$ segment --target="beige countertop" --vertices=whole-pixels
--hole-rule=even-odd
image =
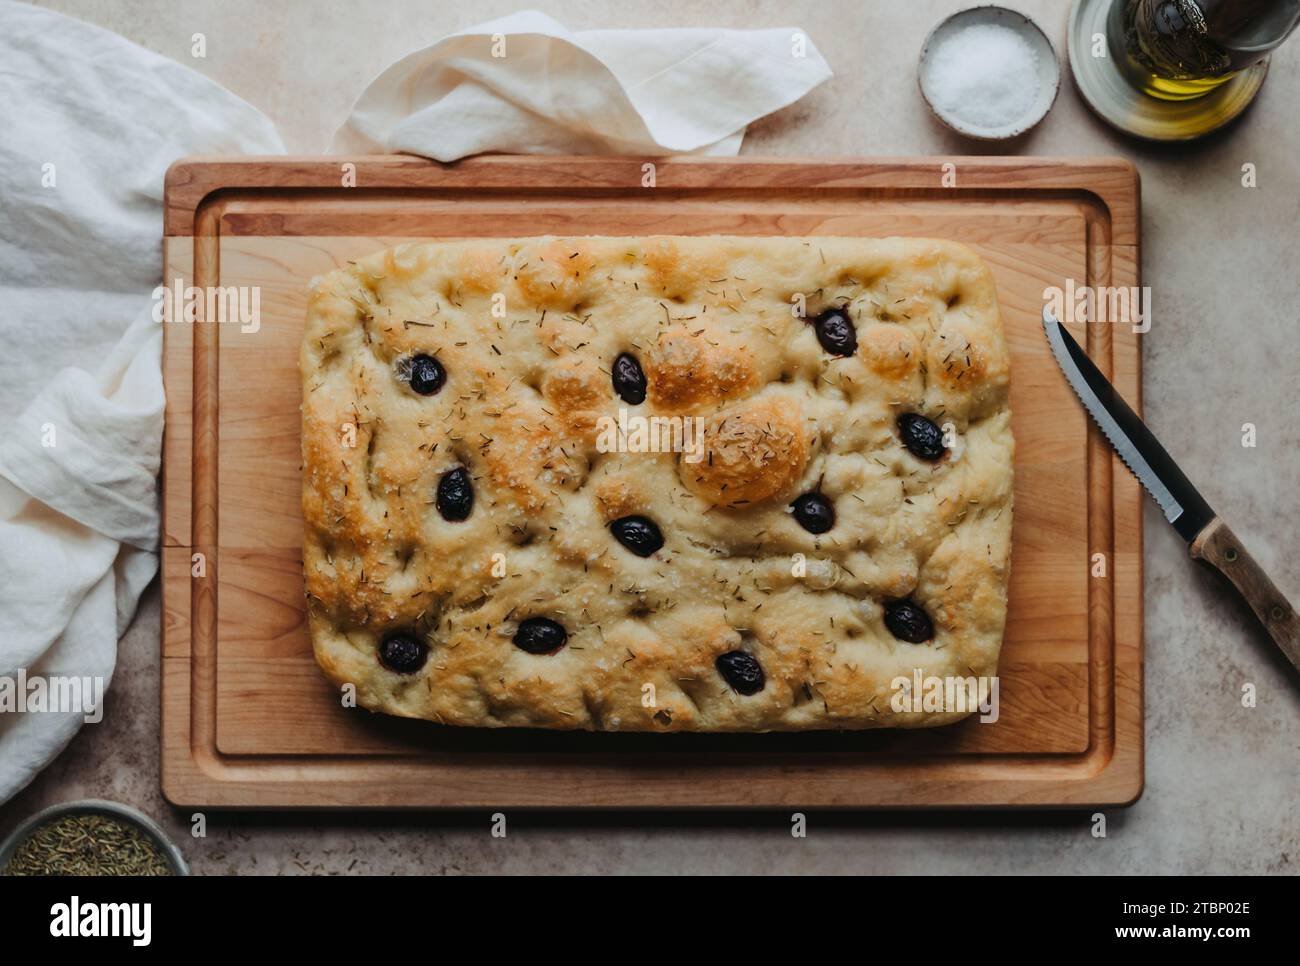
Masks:
[[[134,804],[167,824],[196,872],[645,872],[1294,873],[1300,870],[1300,685],[1241,603],[1186,558],[1186,548],[1149,503],[1146,532],[1147,791],[1135,807],[1108,812],[1106,838],[1094,838],[1089,813],[950,813],[921,815],[811,815],[807,839],[792,839],[785,814],[512,816],[506,839],[491,838],[487,813],[429,816],[209,814],[207,838],[191,838],[188,817],[163,803],[158,779],[158,590],[150,588],[122,645],[102,724],[86,727],[58,760],[0,812],[0,835],[45,804],[94,795]],[[1113,133],[1086,110],[1067,75],[1055,107],[1040,127],[1009,147],[989,148],[953,136],[929,117],[915,85],[915,56],[928,29],[963,4],[954,0],[826,0],[775,4],[744,0],[537,0],[532,5],[572,27],[799,26],[811,34],[836,76],[797,104],[752,126],[743,153],[774,155],[947,155],[977,153],[1123,156],[1137,163],[1143,180],[1143,281],[1152,288],[1154,323],[1143,344],[1146,419],[1291,599],[1300,601],[1300,525],[1293,514],[1300,485],[1300,270],[1300,40],[1280,49],[1258,101],[1236,126],[1193,147],[1140,146]],[[372,0],[367,4],[242,0],[55,0],[40,4],[97,23],[206,74],[263,110],[276,122],[291,152],[319,153],[371,75],[402,55],[456,29],[518,9],[503,0],[464,5],[412,0]],[[1013,0],[1008,4],[1036,18],[1063,56],[1068,5],[1062,0]],[[1258,706],[1243,709],[1239,693],[1247,682],[1258,688]],[[207,58],[190,57],[191,36],[206,35]],[[1243,423],[1257,426],[1258,446],[1241,446]],[[1242,187],[1241,169],[1255,164],[1259,187]]]

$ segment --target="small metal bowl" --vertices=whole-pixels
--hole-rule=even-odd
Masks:
[[[997,5],[988,5],[969,8],[958,12],[939,23],[928,35],[921,48],[917,72],[918,83],[922,96],[933,115],[950,129],[966,137],[988,141],[1000,141],[1019,136],[1037,125],[1046,116],[1059,93],[1061,70],[1055,50],[1047,36],[1035,22],[1021,13]],[[997,128],[981,127],[939,109],[927,90],[927,70],[933,50],[943,41],[962,29],[985,24],[993,24],[1013,29],[1036,50],[1040,86],[1039,95],[1031,110],[1023,117],[1005,126]]]
[[[189,869],[179,848],[170,840],[159,826],[143,813],[129,806],[105,800],[87,799],[52,806],[42,810],[21,823],[0,845],[0,869],[4,868],[10,859],[27,838],[41,826],[69,814],[78,815],[102,814],[135,826],[149,838],[166,860],[173,874],[179,876],[189,876]]]

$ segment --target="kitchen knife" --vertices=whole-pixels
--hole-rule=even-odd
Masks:
[[[1153,497],[1174,529],[1189,543],[1190,557],[1206,562],[1225,576],[1236,588],[1294,667],[1300,671],[1300,616],[1219,516],[1213,511],[1148,428],[1120,396],[1048,308],[1043,309],[1043,325],[1050,347],[1069,384],[1126,466]]]

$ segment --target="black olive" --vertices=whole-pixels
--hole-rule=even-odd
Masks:
[[[810,492],[797,497],[791,505],[796,520],[808,531],[815,534],[825,533],[833,527],[835,522],[835,514],[833,506],[829,500],[819,492]]]
[[[931,639],[934,633],[932,622],[923,609],[909,600],[899,600],[886,604],[884,614],[885,624],[892,634],[898,639],[915,644],[923,643]]]
[[[410,384],[413,391],[421,395],[427,396],[435,394],[441,389],[445,382],[446,376],[444,367],[435,358],[422,354],[413,356],[409,362]]]
[[[613,521],[610,525],[614,537],[628,550],[640,557],[647,557],[659,550],[664,544],[662,533],[656,524],[646,516],[630,515]]]
[[[762,690],[765,685],[765,676],[762,668],[756,658],[746,652],[737,650],[723,654],[716,659],[715,665],[723,678],[737,693],[746,696],[752,695]]]
[[[930,419],[915,413],[907,413],[898,417],[897,423],[903,443],[916,457],[930,461],[937,461],[947,453],[942,430]]]
[[[438,483],[435,503],[438,511],[445,520],[457,522],[467,519],[473,508],[474,496],[472,482],[468,472],[464,467],[457,467],[444,474]]]
[[[615,359],[612,372],[612,382],[614,391],[622,400],[631,405],[641,404],[646,399],[646,377],[636,357],[624,351]]]
[[[540,655],[555,653],[567,642],[567,633],[561,624],[547,618],[534,617],[522,620],[513,638],[514,645],[531,654]]]
[[[842,308],[830,308],[818,315],[813,321],[818,340],[824,349],[831,354],[847,357],[853,355],[857,349],[856,329],[846,310]]]
[[[428,645],[409,633],[398,633],[385,638],[379,646],[379,660],[387,668],[397,673],[411,674],[421,669],[427,661]]]

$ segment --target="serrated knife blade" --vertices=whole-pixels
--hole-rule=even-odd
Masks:
[[[1049,309],[1043,308],[1043,325],[1051,350],[1067,381],[1087,411],[1124,463],[1156,501],[1171,524],[1190,543],[1214,517],[1214,512],[1157,439],[1128,405]]]
[[[1295,668],[1300,672],[1300,616],[1195,488],[1170,455],[1046,306],[1041,319],[1049,346],[1070,387],[1123,462],[1155,500],[1168,520],[1189,544],[1189,555],[1213,566],[1232,582]]]

